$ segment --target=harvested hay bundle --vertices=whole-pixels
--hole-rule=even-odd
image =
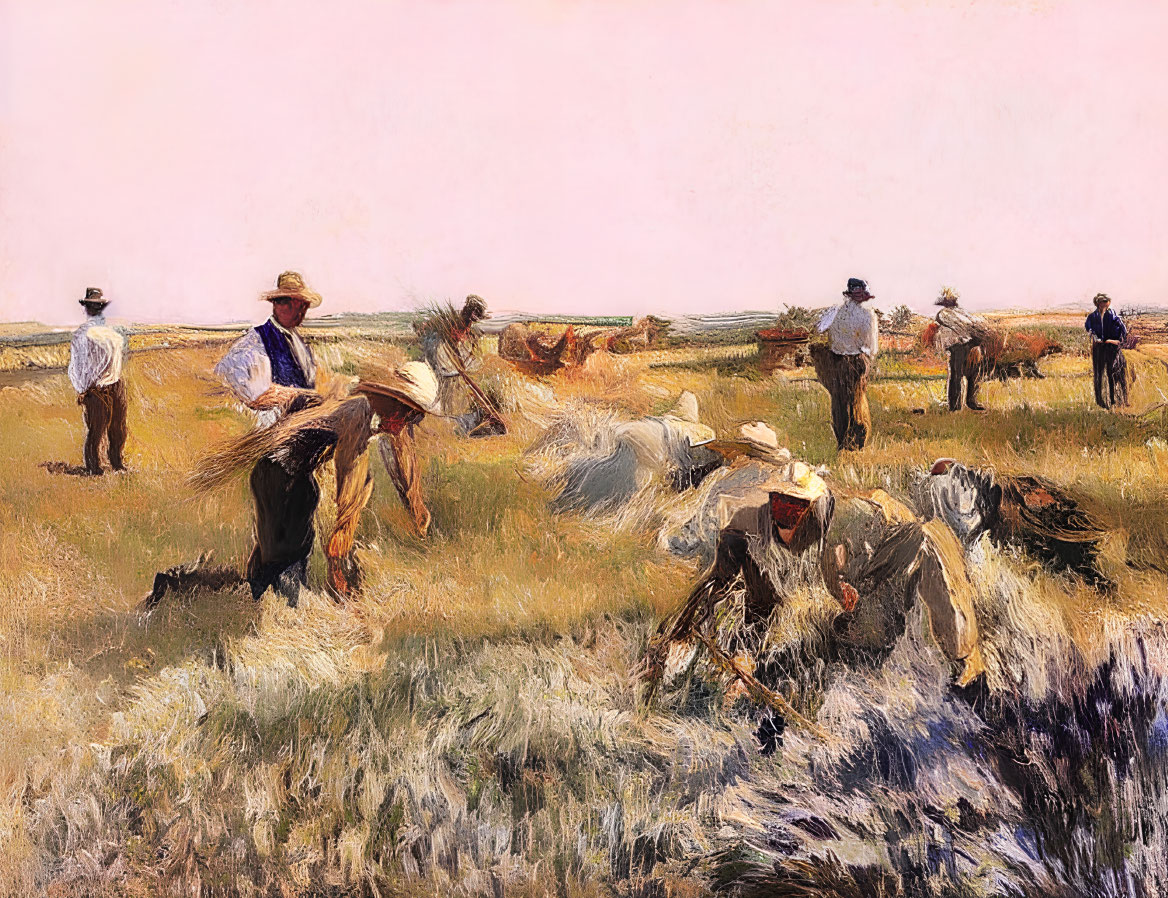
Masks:
[[[217,591],[245,586],[246,580],[235,566],[207,566],[211,553],[206,551],[193,561],[177,565],[156,573],[152,588],[139,605],[140,610],[149,611],[155,609],[166,595],[189,596],[201,590]]]
[[[1106,530],[1067,493],[1045,478],[1029,475],[1017,475],[1001,477],[1002,495],[998,533],[1003,538],[1020,542],[1039,559],[1075,573],[1094,586],[1110,588],[1115,585],[1099,568],[1101,546]]]
[[[272,455],[292,465],[315,467],[322,459],[322,455],[332,451],[338,437],[347,438],[345,442],[367,444],[372,411],[367,399],[362,396],[342,398],[322,397],[320,401],[284,416],[271,427],[253,430],[227,443],[200,459],[187,482],[198,493],[210,492],[223,487],[236,477],[250,471],[260,459]],[[311,445],[320,447],[314,457],[304,451]],[[324,434],[334,435],[332,440],[323,439]]]
[[[604,347],[607,351],[620,354],[647,350],[653,348],[667,336],[670,326],[670,321],[656,316],[650,315],[637,320],[633,325],[616,330],[603,338]]]
[[[1051,481],[1035,475],[998,475],[990,469],[971,469],[949,458],[936,461],[930,474],[920,476],[915,486],[915,500],[922,515],[942,517],[968,547],[985,531],[997,544],[1016,544],[1044,563],[1076,575],[1097,588],[1112,589],[1115,583],[1100,569],[1101,552],[1107,529],[1079,505],[1074,497]]]
[[[453,353],[458,354],[460,346],[466,344],[477,354],[480,347],[481,329],[476,325],[467,321],[463,314],[448,301],[435,303],[420,309],[419,318],[413,324],[414,331],[421,338],[432,335],[440,339]]]
[[[598,332],[577,331],[571,324],[557,336],[552,327],[516,322],[507,326],[499,335],[499,356],[512,364],[523,373],[534,376],[546,376],[567,368],[577,368],[598,349],[596,338]]]

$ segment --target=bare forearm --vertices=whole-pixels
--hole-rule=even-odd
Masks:
[[[265,410],[275,408],[285,408],[301,395],[305,395],[319,400],[319,394],[311,390],[274,384],[246,405],[256,410]]]

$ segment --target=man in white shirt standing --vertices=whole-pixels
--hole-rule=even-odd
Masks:
[[[307,563],[315,541],[314,514],[321,496],[314,471],[332,456],[336,466],[337,512],[335,527],[325,547],[329,586],[341,597],[347,597],[359,582],[359,571],[352,553],[355,531],[372,489],[367,447],[371,434],[372,411],[365,396],[342,399],[333,410],[297,430],[292,443],[258,460],[249,478],[256,512],[256,543],[247,564],[246,576],[257,601],[270,585],[294,607],[307,577]],[[272,303],[272,316],[262,324],[252,328],[235,342],[214,370],[240,401],[255,412],[259,427],[269,427],[282,417],[322,403],[325,399],[316,390],[317,366],[310,350],[297,331],[308,310],[320,304],[321,296],[307,287],[299,274],[291,271],[280,274],[276,288],[259,297]]]
[[[874,297],[864,280],[850,277],[843,303],[828,310],[818,323],[817,329],[828,334],[829,342],[826,347],[817,345],[812,347],[813,360],[818,377],[831,396],[832,424],[839,450],[862,449],[866,443],[871,425],[866,389],[870,366],[878,351],[878,330],[876,313],[863,305]]]
[[[100,457],[101,442],[108,436],[108,455],[110,466],[116,471],[125,471],[122,454],[127,435],[127,395],[121,376],[126,339],[116,330],[106,324],[103,312],[108,302],[99,288],[90,287],[79,303],[86,309],[87,321],[74,332],[71,343],[68,376],[78,395],[77,403],[84,408],[87,433],[84,449],[86,474],[95,476],[103,474]]]

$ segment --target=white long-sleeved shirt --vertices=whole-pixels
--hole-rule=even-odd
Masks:
[[[840,355],[855,355],[863,353],[870,359],[875,358],[878,351],[878,327],[876,313],[862,304],[848,299],[839,305],[831,308],[823,315],[817,326],[818,331],[828,333],[831,351]]]
[[[125,349],[125,337],[106,323],[103,315],[90,316],[74,333],[71,341],[70,356],[67,372],[74,389],[80,394],[93,387],[107,387],[120,380]]]
[[[271,363],[259,332],[253,327],[237,340],[215,367],[214,372],[232,391],[241,402],[247,405],[253,402],[273,385]],[[314,386],[316,379],[316,365],[310,351],[298,333],[285,329],[271,319],[279,331],[289,339],[290,347],[305,376],[309,386]],[[261,426],[270,426],[279,416],[279,409],[256,411],[257,423]]]

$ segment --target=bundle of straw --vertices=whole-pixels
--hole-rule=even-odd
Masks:
[[[445,344],[458,361],[462,361],[461,351],[468,345],[473,352],[478,352],[482,334],[477,325],[472,325],[465,336],[460,337],[466,327],[466,323],[460,311],[447,301],[435,303],[425,307],[420,312],[421,318],[414,323],[414,329],[419,337],[432,333],[436,334]]]
[[[328,420],[349,397],[329,397],[316,404],[285,416],[270,427],[251,431],[238,438],[226,442],[198,461],[187,482],[198,493],[207,493],[223,487],[237,476],[250,471],[260,459],[292,446],[307,429],[330,429]]]

